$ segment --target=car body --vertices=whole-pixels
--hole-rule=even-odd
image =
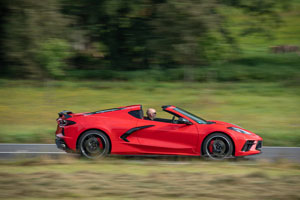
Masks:
[[[246,156],[261,153],[262,141],[261,137],[236,125],[219,121],[207,121],[188,112],[182,109],[172,105],[162,106],[162,110],[170,114],[170,119],[157,118],[154,120],[145,120],[141,104],[122,107],[85,113],[73,113],[69,111],[61,111],[57,120],[56,141],[57,147],[68,152],[79,152],[86,157],[93,158],[109,154],[138,155],[154,154],[157,155],[180,155],[199,156],[204,155],[214,159],[221,159],[229,157]]]

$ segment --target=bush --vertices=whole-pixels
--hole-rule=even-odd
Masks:
[[[300,61],[300,56],[290,55],[263,55],[260,57],[250,57],[237,59],[219,64],[215,64],[208,66],[203,66],[192,69],[192,73],[194,81],[202,82],[209,81],[270,81],[293,80],[297,80],[300,75],[300,68],[298,64]],[[185,68],[171,68],[163,69],[158,68],[154,69],[147,69],[131,71],[111,70],[108,69],[104,70],[73,70],[68,72],[67,76],[74,79],[114,80],[123,80],[128,81],[132,80],[167,81],[182,81],[185,77]]]
[[[62,77],[65,73],[64,74],[65,61],[71,54],[70,50],[70,46],[66,41],[59,39],[52,39],[45,42],[40,45],[40,49],[37,53],[37,61],[46,72],[46,74],[48,74],[53,78],[57,78]]]

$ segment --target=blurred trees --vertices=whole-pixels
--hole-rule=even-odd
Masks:
[[[122,70],[186,68],[185,80],[193,80],[193,69],[219,60],[226,59],[238,51],[238,44],[228,28],[226,15],[221,11],[228,7],[235,8],[249,15],[252,20],[242,29],[241,34],[249,34],[259,32],[269,34],[268,27],[278,25],[280,18],[277,12],[279,8],[286,6],[277,0],[188,0],[184,1],[176,0],[144,0],[140,1],[134,0],[127,1],[123,0],[47,0],[41,1],[29,0],[1,0],[0,5],[0,54],[1,74],[16,77],[35,78],[56,77],[63,76],[67,60],[69,68],[82,69],[111,69]]]
[[[5,62],[5,71],[13,76],[24,78],[42,78],[48,75],[45,69],[44,63],[39,60],[38,56],[43,49],[44,43],[54,38],[64,39],[66,33],[67,21],[60,12],[60,6],[56,1],[50,0],[39,1],[31,0],[2,0],[2,7],[5,11],[1,17],[2,24],[1,51],[3,58],[2,62]]]
[[[210,35],[217,31],[222,23],[223,17],[217,11],[219,4],[215,0],[197,1],[189,0],[184,2],[180,1],[159,1],[155,0],[139,1],[124,1],[120,0],[98,1],[74,1],[64,0],[65,6],[64,13],[71,15],[76,16],[77,22],[76,27],[84,30],[85,46],[87,49],[97,45],[104,46],[105,51],[101,52],[110,62],[112,66],[121,69],[131,69],[148,68],[157,66],[164,67],[172,67],[179,64],[195,65],[205,61],[207,57],[205,50],[205,45],[209,46],[214,45],[212,41],[203,42],[204,38],[211,37]],[[229,36],[224,31],[223,35]]]

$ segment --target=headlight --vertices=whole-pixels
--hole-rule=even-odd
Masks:
[[[233,130],[237,132],[249,135],[251,135],[251,133],[246,131],[239,128],[233,127],[228,127],[228,129]]]

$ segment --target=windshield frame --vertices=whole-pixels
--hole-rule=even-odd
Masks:
[[[204,119],[193,114],[185,110],[178,107],[176,107],[172,109],[187,117],[191,119],[197,123],[200,124],[208,124],[208,122]]]

